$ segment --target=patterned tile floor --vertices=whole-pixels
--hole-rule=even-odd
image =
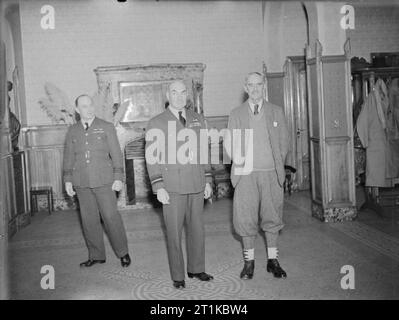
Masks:
[[[160,210],[121,211],[127,231],[132,264],[128,269],[122,268],[106,239],[107,263],[80,270],[79,263],[87,258],[87,252],[76,211],[59,211],[49,216],[46,212],[40,212],[32,219],[32,224],[16,234],[10,243],[10,282],[12,299],[234,299],[242,300],[249,299],[399,299],[399,225],[394,215],[390,218],[382,219],[370,212],[361,213],[356,221],[332,224],[322,223],[311,216],[308,192],[300,192],[286,198],[284,214],[285,227],[279,239],[280,262],[288,274],[287,279],[275,279],[266,272],[266,253],[264,240],[260,233],[256,242],[256,264],[254,280],[244,281],[238,277],[242,267],[241,244],[233,231],[231,221],[232,203],[231,199],[223,199],[206,205],[205,216],[207,272],[215,276],[214,280],[208,283],[186,278],[186,290],[175,290],[170,280],[163,227]],[[43,265],[52,265],[55,271],[55,290],[41,290],[40,281],[43,276],[40,272]],[[352,265],[355,271],[355,290],[342,290],[340,283],[344,274],[340,272],[344,265]]]

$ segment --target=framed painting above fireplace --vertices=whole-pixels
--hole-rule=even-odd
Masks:
[[[126,111],[121,121],[122,123],[131,122],[140,122],[147,121],[164,110],[166,102],[166,92],[168,85],[171,81],[150,81],[146,82],[120,82],[119,85],[120,103],[126,107]]]

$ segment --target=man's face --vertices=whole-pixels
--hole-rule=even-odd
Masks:
[[[250,100],[253,102],[258,102],[263,98],[264,84],[262,76],[255,74],[251,74],[248,78],[246,83],[244,87],[245,91],[248,95]]]
[[[78,112],[83,120],[89,120],[95,117],[95,108],[93,104],[91,99],[88,97],[84,96],[80,98],[79,97],[77,108],[76,106],[76,111]]]
[[[169,101],[171,107],[180,110],[184,108],[187,102],[187,91],[186,87],[183,82],[179,81],[178,81],[171,84],[167,93],[167,97]]]

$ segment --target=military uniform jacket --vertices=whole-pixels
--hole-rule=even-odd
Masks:
[[[276,173],[278,178],[279,183],[282,187],[286,176],[285,175],[284,165],[289,149],[289,135],[285,116],[282,108],[273,104],[263,100],[263,106],[266,118],[266,124],[269,135],[270,145],[272,150]],[[250,108],[247,100],[246,102],[237,108],[233,109],[229,117],[228,126],[230,134],[224,137],[224,143],[227,154],[232,158],[233,163],[231,171],[231,181],[234,188],[237,184],[241,175],[236,174],[236,169],[244,166],[235,162],[234,156],[237,152],[241,152],[240,155],[249,154],[244,148],[248,147],[248,143],[245,139],[245,129],[250,129],[249,122],[249,112]],[[241,129],[241,141],[232,139],[233,136],[232,131],[234,129]],[[253,146],[253,151],[256,152],[256,146]]]
[[[102,186],[113,183],[116,180],[124,181],[124,175],[122,155],[115,128],[113,124],[95,117],[87,132],[80,121],[69,128],[66,137],[66,143],[64,152],[63,175],[65,182],[71,182],[76,187],[88,187],[93,188]]]
[[[191,110],[186,110],[186,127],[179,121],[168,108],[165,111],[151,119],[148,123],[146,130],[146,160],[147,168],[153,192],[156,193],[158,189],[163,188],[169,192],[184,194],[203,192],[205,187],[205,183],[212,183],[211,165],[208,158],[207,163],[201,163],[199,156],[202,152],[208,152],[208,140],[201,145],[200,140],[200,129],[207,129],[205,120],[201,115]],[[197,157],[197,161],[195,164],[191,163],[182,164],[178,159],[177,155],[179,148],[186,142],[182,141],[177,141],[178,132],[184,128],[191,129],[195,132],[197,139],[197,148],[195,153]],[[159,129],[165,137],[164,141],[158,141],[158,139],[150,138],[148,134],[151,129]],[[157,155],[165,161],[150,161],[150,156],[152,160],[157,156],[156,152],[150,152],[149,148],[161,150],[161,152]],[[167,151],[176,152],[176,159],[175,163],[170,163]],[[175,124],[176,132],[176,136],[173,132],[169,132],[168,125],[169,122]],[[176,144],[176,149],[170,146],[172,144]]]

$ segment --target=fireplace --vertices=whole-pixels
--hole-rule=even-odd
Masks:
[[[118,203],[118,208],[142,208],[151,207],[157,204],[152,193],[144,158],[145,128],[149,119],[163,111],[167,103],[166,98],[166,91],[169,83],[175,80],[181,80],[185,83],[188,90],[188,102],[187,107],[192,109],[199,113],[203,113],[202,93],[203,89],[203,73],[205,69],[205,65],[201,63],[194,63],[190,64],[164,64],[99,67],[95,69],[99,91],[104,88],[109,87],[113,102],[120,107],[123,103],[125,112],[120,123],[116,128],[124,159],[126,179],[124,187],[119,196]]]
[[[149,203],[153,203],[153,199],[150,182],[145,163],[145,141],[144,134],[128,143],[125,147],[124,153],[125,161],[126,187],[126,205],[135,205],[139,202]]]

